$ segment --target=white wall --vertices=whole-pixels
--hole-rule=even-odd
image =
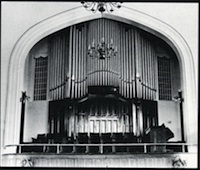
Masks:
[[[24,126],[24,142],[30,142],[33,140],[30,138],[36,138],[38,134],[48,133],[48,115],[49,117],[48,110],[48,102],[46,101],[35,101],[33,102],[27,102],[26,107],[27,105],[26,110]]]
[[[48,106],[48,101],[46,100],[42,100],[34,101],[34,88],[35,68],[35,57],[37,58],[41,56],[48,56],[47,39],[43,39],[32,48],[26,60],[25,70],[25,79],[24,81],[26,89],[25,89],[27,93],[26,94],[30,97],[28,101],[26,103],[25,117],[24,126],[24,142],[30,142],[33,140],[30,138],[36,138],[37,134],[48,133]]]
[[[164,125],[168,128],[174,133],[174,137],[169,140],[170,141],[180,141],[181,139],[181,134],[180,117],[179,106],[176,102],[170,101],[160,101],[162,100],[158,101],[158,121],[159,125],[162,125],[164,122]]]

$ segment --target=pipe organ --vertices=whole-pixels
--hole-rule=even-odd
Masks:
[[[132,132],[138,136],[142,135],[144,129],[157,124],[157,107],[153,107],[153,110],[149,111],[145,105],[145,101],[149,101],[151,105],[156,106],[156,67],[157,59],[155,47],[150,36],[142,30],[126,24],[111,20],[105,19],[98,19],[71,26],[48,37],[49,39],[49,62],[48,66],[49,75],[48,79],[49,87],[49,121],[50,133],[61,133],[70,136],[75,136],[79,133],[100,133],[125,133]],[[116,56],[107,57],[103,59],[88,55],[88,49],[92,44],[98,45],[103,39],[106,44],[113,44],[117,52]],[[110,92],[104,95],[90,94],[89,87],[110,87],[116,90],[114,94]],[[143,101],[139,108],[137,102],[138,100]]]
[[[144,32],[140,30],[118,22],[106,19],[98,19],[77,25],[74,25],[58,34],[56,34],[50,38],[49,45],[49,49],[50,53],[49,58],[49,86],[50,100],[58,100],[68,98],[80,98],[88,94],[88,86],[112,86],[119,87],[119,93],[126,98],[130,99],[134,98],[138,98],[146,100],[155,100],[156,98],[156,54],[152,41],[146,37]],[[87,53],[88,45],[92,43],[98,44],[104,37],[105,43],[109,44],[111,40],[117,48],[117,55],[114,57],[104,59],[104,60],[88,56]]]

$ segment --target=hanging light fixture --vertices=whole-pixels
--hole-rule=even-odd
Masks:
[[[85,7],[88,11],[92,11],[94,13],[98,11],[102,13],[106,11],[110,13],[114,11],[115,8],[119,8],[121,7],[121,3],[123,2],[91,2],[83,1],[81,2],[84,8]]]
[[[94,39],[92,43],[92,44],[88,46],[88,55],[91,57],[100,58],[98,59],[103,59],[108,58],[115,57],[117,53],[117,46],[114,47],[113,43],[113,39],[111,39],[110,44],[106,44],[104,38],[104,36],[101,40],[101,42],[95,46]]]

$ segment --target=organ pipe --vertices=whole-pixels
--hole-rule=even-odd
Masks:
[[[75,74],[74,76],[75,72],[75,59],[76,55],[75,54],[76,44],[75,40],[77,39],[75,39],[76,35],[75,37],[76,33],[75,30],[76,32],[76,28],[77,27],[73,26],[73,34],[72,32],[73,38],[73,43],[72,50],[73,48],[72,57],[72,76],[71,74],[72,78],[71,76],[72,80],[72,85],[71,89],[72,87],[72,92],[70,97],[73,98],[74,98],[74,94],[75,84],[74,82],[75,78]]]
[[[66,62],[67,65],[63,67],[68,68],[65,72],[66,76],[65,75],[66,79],[65,79],[66,81],[66,88],[65,90],[66,94],[66,98],[70,98],[71,85],[72,81],[72,67],[71,69],[72,65],[72,47],[73,43],[72,38],[72,27],[70,27],[69,36],[69,53],[68,57],[66,54],[66,59],[67,57],[69,62]]]

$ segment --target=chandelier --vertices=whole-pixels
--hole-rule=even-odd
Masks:
[[[108,58],[115,57],[117,53],[117,46],[114,47],[113,43],[113,39],[111,39],[110,44],[106,44],[104,38],[104,36],[101,40],[101,42],[95,46],[94,39],[93,40],[92,44],[88,46],[88,55],[91,57],[100,58],[98,59],[103,59]]]
[[[106,11],[110,13],[114,11],[115,8],[119,8],[121,7],[121,3],[123,2],[91,2],[83,1],[81,2],[84,8],[85,7],[88,11],[92,11],[94,13],[98,11],[102,13]]]

